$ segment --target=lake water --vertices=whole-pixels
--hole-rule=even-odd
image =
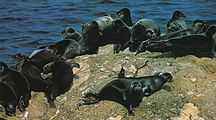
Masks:
[[[160,27],[162,32],[166,32],[166,24],[171,15],[174,10],[179,10],[186,14],[189,22],[193,20],[198,19],[205,20],[212,24],[216,24],[216,0],[111,0],[53,0],[0,0],[0,61],[6,62],[10,66],[14,65],[11,59],[11,55],[18,53],[23,53],[28,55],[38,46],[44,44],[49,44],[53,43],[62,39],[60,32],[64,30],[65,27],[73,27],[80,32],[81,30],[80,24],[89,22],[95,18],[102,16],[105,13],[109,13],[113,18],[117,17],[115,13],[122,8],[126,7],[130,9],[132,13],[132,19],[134,23],[140,19],[151,19],[155,20]]]

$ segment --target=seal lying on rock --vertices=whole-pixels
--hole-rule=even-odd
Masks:
[[[215,52],[216,40],[216,27],[214,24],[207,29],[207,31],[201,34],[195,34],[182,37],[178,37],[172,38],[166,40],[156,41],[145,41],[142,46],[144,46],[138,50],[137,53],[137,55],[140,51],[147,50],[153,52],[166,52],[170,51],[174,53],[177,56],[182,56],[191,54],[196,56],[199,57],[212,57],[216,56]]]
[[[119,17],[121,21],[122,20],[127,26],[132,26],[133,24],[132,25],[131,13],[129,9],[127,8],[123,8],[116,13]]]
[[[124,68],[122,68],[119,73],[118,75],[118,79],[129,80],[137,80],[144,86],[146,86],[146,90],[144,94],[145,95],[147,96],[152,94],[157,91],[160,90],[164,83],[165,84],[167,82],[172,82],[173,80],[173,78],[171,74],[169,73],[164,73],[158,72],[158,73],[151,76],[137,77],[138,78],[132,77],[125,77],[125,72]]]
[[[130,115],[135,114],[132,112],[132,108],[135,107],[139,106],[139,105],[142,100],[144,95],[143,95],[146,89],[146,88],[141,86],[140,82],[131,80],[113,80],[102,88],[98,93],[90,92],[85,95],[84,98],[94,97],[95,99],[96,100],[88,101],[84,101],[84,105],[87,105],[97,103],[102,100],[108,100],[116,102],[123,105],[128,111]]]
[[[39,69],[41,73],[43,70],[43,66],[46,64],[59,59],[58,57],[57,57],[48,50],[46,49],[36,49],[38,50],[34,50],[29,57],[25,55],[19,53],[12,56],[12,59],[15,60],[15,65],[27,58],[29,58],[29,59],[33,65]]]
[[[111,16],[107,14],[104,15],[104,16],[97,18],[96,17],[93,21],[97,22],[100,30],[102,31],[108,26],[112,24],[113,20]]]
[[[39,46],[39,50],[37,51],[43,51],[47,50],[48,51],[58,60],[61,58],[66,59],[71,59],[76,57],[76,56],[88,54],[97,54],[99,49],[99,41],[101,33],[99,29],[98,23],[94,21],[89,25],[91,26],[87,27],[81,38],[78,42],[72,39],[65,39],[55,43],[51,45],[45,45]],[[52,62],[51,60],[50,62]],[[47,65],[47,62],[46,63]]]
[[[50,45],[48,46],[48,50],[50,50],[50,52],[58,57],[62,57],[64,59],[70,59],[74,58],[79,55],[80,55],[80,46],[77,41],[70,39],[66,39],[62,40],[52,45]]]
[[[114,53],[119,53],[119,52],[124,50],[128,47],[128,43],[130,38],[130,29],[123,21],[118,19],[117,20],[113,20],[109,15],[107,16],[103,16],[95,19],[91,22],[97,23],[99,27],[99,33],[100,31],[99,37],[99,46],[102,46],[110,44],[114,44],[114,50],[113,48]],[[87,29],[89,29],[90,25],[91,24],[81,24],[83,32],[86,32]],[[94,40],[96,41],[98,40]]]
[[[30,87],[30,90],[36,92],[46,92],[47,86],[48,86],[48,82],[47,80],[42,78],[40,70],[35,66],[33,65],[31,60],[30,59],[26,57],[27,58],[20,58],[20,62],[17,62],[15,63],[17,71],[21,73],[26,79],[29,83]]]
[[[177,31],[182,29],[186,29],[187,27],[187,25],[185,21],[186,15],[180,11],[174,11],[172,15],[172,18],[168,21],[167,26],[167,31],[168,33]]]
[[[80,55],[89,54],[97,54],[99,49],[99,43],[100,37],[102,33],[100,31],[99,26],[97,22],[93,21],[88,28],[85,33],[83,33],[82,37],[78,42],[78,43],[80,46]]]
[[[182,37],[195,34],[200,34],[205,32],[209,26],[205,21],[200,20],[196,20],[194,21],[193,22],[193,23],[191,27],[184,29],[179,30],[174,32],[164,34],[164,35],[151,38],[142,42],[139,46],[136,51],[143,52],[141,49],[144,45],[145,42],[146,44],[146,41],[158,41],[165,40],[177,37]]]
[[[8,67],[4,62],[0,62],[0,99],[0,103],[5,109],[6,115],[13,116],[14,116],[16,111],[16,106],[22,112],[24,112],[26,107],[28,107],[30,98],[31,98],[31,94],[29,86],[29,84],[23,75],[16,71],[9,68]]]
[[[160,34],[160,29],[158,25],[152,20],[148,19],[142,19],[140,20],[132,26],[131,30],[131,34],[129,47],[129,51],[133,52],[137,51],[136,50],[142,42],[148,39],[153,38],[159,36],[160,36],[161,32]]]
[[[72,27],[69,27],[65,28],[65,30],[61,32],[61,33],[63,37],[63,39],[72,39],[76,41],[79,41],[82,36],[79,32],[78,32]]]
[[[48,77],[48,79],[50,82],[49,86],[48,87],[47,92],[45,94],[51,107],[56,107],[54,103],[55,98],[62,94],[63,94],[68,91],[71,87],[73,83],[73,77],[74,77],[73,73],[72,68],[75,67],[79,68],[80,67],[78,63],[71,63],[71,64],[60,61],[55,61],[50,63],[49,63],[45,65],[43,69],[45,74],[50,73],[52,73],[52,75]]]
[[[120,53],[118,52],[123,51],[129,46],[131,34],[131,28],[126,25],[122,20],[116,20],[113,22],[114,30],[114,39],[113,43],[114,45],[113,49],[113,53]]]
[[[101,89],[98,93],[94,92],[88,92],[84,97],[84,103],[82,104],[87,105],[97,103],[102,100],[108,100],[116,102],[124,106],[128,111],[129,115],[133,115],[134,114],[131,108],[138,107],[140,103],[141,103],[144,96],[148,96],[161,89],[161,88],[166,82],[170,82],[172,81],[172,77],[170,73],[161,73],[156,75],[150,76],[140,77],[136,78],[128,77],[124,77],[124,70],[120,70],[122,71],[120,72],[117,80],[114,80],[110,82]],[[94,98],[94,100],[87,100],[92,97]]]
[[[209,26],[207,22],[202,20],[194,20],[192,24],[192,27],[195,33],[198,34],[204,33],[208,28]]]

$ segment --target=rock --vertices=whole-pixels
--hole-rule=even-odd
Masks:
[[[198,116],[198,114],[199,112],[197,107],[193,105],[195,104],[191,103],[186,103],[183,107],[180,112],[180,116],[176,118],[172,119],[175,120],[205,120],[203,118]]]
[[[216,79],[216,58],[211,59],[209,58],[200,58],[190,55],[176,58],[172,57],[168,57],[167,53],[161,53],[155,52],[149,53],[145,52],[136,56],[132,53],[123,51],[125,52],[118,54],[112,54],[112,45],[108,45],[100,48],[100,51],[98,55],[89,55],[79,56],[72,60],[68,60],[69,63],[74,61],[80,64],[80,69],[74,69],[74,73],[78,75],[78,79],[74,79],[73,85],[71,89],[63,95],[59,96],[55,102],[58,109],[51,109],[48,104],[46,99],[43,93],[32,93],[31,101],[29,106],[23,114],[17,110],[17,116],[13,117],[8,117],[4,115],[4,110],[0,104],[0,118],[5,118],[11,120],[19,120],[23,119],[36,120],[47,120],[51,119],[56,120],[120,120],[171,120],[169,119],[178,120],[200,120],[215,120],[216,110],[216,104],[215,100],[216,96],[216,85],[215,87]],[[149,63],[138,71],[137,77],[152,75],[158,72],[170,72],[174,78],[174,82],[166,84],[162,89],[148,97],[144,97],[140,105],[134,109],[135,116],[128,116],[127,111],[123,106],[117,103],[109,101],[100,101],[98,104],[79,106],[76,104],[82,102],[81,97],[89,91],[98,91],[105,85],[116,78],[122,66],[126,69],[126,75],[131,76],[134,74],[136,69],[145,64],[148,59]]]
[[[120,116],[120,115],[116,117],[111,117],[106,120],[122,120],[123,116]]]

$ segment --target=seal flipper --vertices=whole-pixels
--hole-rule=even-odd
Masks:
[[[122,67],[118,75],[118,78],[124,78],[125,76],[125,69]]]
[[[136,114],[131,110],[133,110],[132,105],[129,105],[128,107],[127,105],[128,115],[134,116]]]

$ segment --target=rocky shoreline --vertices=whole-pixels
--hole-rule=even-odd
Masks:
[[[75,79],[72,88],[66,93],[58,97],[56,102],[57,108],[55,109],[51,109],[42,93],[32,93],[32,98],[29,106],[23,114],[17,110],[17,115],[14,117],[9,117],[4,115],[4,109],[0,106],[0,118],[4,118],[10,120],[21,120],[19,119],[33,120],[78,120],[144,120],[142,119],[151,120],[216,120],[216,101],[215,103],[216,95],[216,58],[200,58],[190,55],[176,58],[168,53],[163,54],[158,52],[150,53],[146,52],[136,56],[132,53],[124,52],[114,55],[112,53],[112,45],[106,45],[108,46],[101,47],[98,55],[86,55],[77,57],[73,60],[67,60],[70,61],[75,61],[80,64],[81,68],[79,69],[75,69],[74,73],[78,75],[77,79]],[[117,78],[117,74],[120,70],[122,66],[126,69],[126,76],[132,76],[137,68],[143,65],[147,61],[149,61],[147,65],[138,72],[137,76],[153,75],[156,72],[170,72],[174,78],[174,82],[166,84],[161,90],[148,97],[144,97],[139,107],[134,109],[135,116],[128,116],[127,111],[124,107],[117,103],[106,101],[102,101],[97,104],[81,106],[78,106],[78,103],[82,102],[81,97],[87,92],[91,90],[96,91],[100,89],[110,81]]]

